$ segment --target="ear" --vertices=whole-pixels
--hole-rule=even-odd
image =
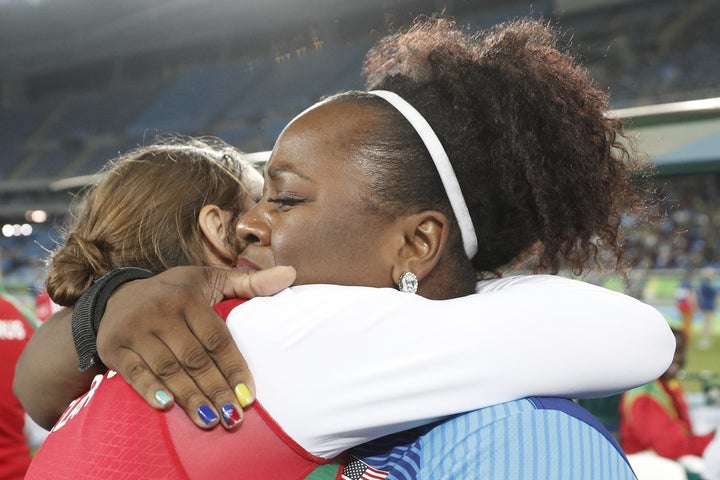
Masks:
[[[392,276],[393,281],[396,285],[404,272],[412,272],[421,280],[425,277],[436,267],[446,248],[449,235],[449,221],[443,213],[433,210],[428,210],[405,217],[401,220],[404,233],[404,240],[398,253],[396,261],[393,267]]]
[[[233,250],[228,242],[228,234],[231,230],[232,226],[229,224],[231,220],[231,213],[223,210],[219,207],[215,205],[210,204],[204,206],[200,211],[198,220],[202,236],[203,244],[207,259],[207,264],[225,266],[234,264],[236,254]]]

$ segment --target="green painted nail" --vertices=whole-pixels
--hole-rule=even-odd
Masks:
[[[159,390],[155,393],[154,397],[157,403],[161,408],[165,407],[173,401],[172,395],[164,390]]]

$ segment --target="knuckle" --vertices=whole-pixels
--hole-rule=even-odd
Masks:
[[[158,377],[165,379],[175,376],[181,371],[181,367],[176,358],[168,357],[163,357],[158,363],[155,368],[155,372]]]
[[[187,371],[193,373],[200,373],[207,370],[213,363],[212,359],[210,358],[205,350],[195,348],[190,350],[183,356],[182,361]]]
[[[208,398],[215,404],[228,403],[223,401],[229,394],[229,389],[227,385],[219,385],[217,386],[211,386],[207,392],[205,392]]]
[[[177,392],[175,396],[175,401],[183,407],[188,408],[195,409],[200,405],[206,403],[206,398],[199,391],[195,389],[185,388]]]
[[[124,376],[131,383],[135,383],[146,374],[149,370],[147,366],[144,362],[140,361],[133,361],[128,364],[126,368],[126,372]]]
[[[210,354],[217,354],[221,353],[231,346],[233,342],[231,335],[227,332],[216,331],[209,334],[205,340],[205,346],[207,350]]]
[[[231,383],[231,384],[246,383],[251,377],[250,373],[248,368],[242,365],[233,364],[224,369],[225,374],[227,378]]]

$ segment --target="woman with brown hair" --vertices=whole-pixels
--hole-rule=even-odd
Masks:
[[[241,159],[242,153],[222,140],[210,137],[197,138],[175,135],[157,139],[154,143],[131,150],[110,161],[98,174],[100,180],[77,198],[63,234],[63,240],[48,260],[47,291],[54,302],[65,307],[73,307],[81,296],[94,282],[120,267],[142,268],[146,276],[182,265],[206,265],[229,268],[234,266],[241,247],[234,233],[234,227],[240,215],[252,206],[261,193],[263,179],[253,166]],[[15,389],[27,411],[47,428],[51,427],[70,401],[86,390],[96,371],[81,373],[76,367],[65,395],[51,395],[52,400],[44,401],[47,385],[25,397],[16,380]],[[245,296],[273,293],[291,284],[294,278],[293,270],[283,267],[277,277],[268,272],[254,281],[256,289],[241,287]],[[230,417],[239,417],[242,411],[239,405],[225,402],[225,410]],[[25,351],[18,364],[19,372],[26,365],[36,374],[35,362],[24,363]],[[157,398],[169,403],[173,397],[165,390],[156,393]],[[52,345],[58,343],[63,335],[52,335]],[[39,417],[34,402],[43,402]]]
[[[241,160],[241,152],[216,138],[191,138],[176,135],[130,151],[109,162],[99,174],[101,181],[84,193],[65,229],[65,237],[48,262],[47,290],[53,301],[62,306],[72,306],[95,280],[119,266],[136,266],[155,272],[182,265],[209,265],[233,267],[240,249],[233,228],[241,214],[253,206],[262,188],[262,178],[250,164]]]

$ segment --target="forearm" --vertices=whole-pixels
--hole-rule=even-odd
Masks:
[[[256,377],[259,400],[289,433],[304,436],[308,430],[317,434],[323,449],[328,448],[322,434],[332,436],[337,445],[315,454],[331,453],[338,448],[428,422],[435,418],[531,395],[594,396],[615,393],[651,380],[663,372],[672,358],[673,338],[663,317],[654,309],[627,296],[579,282],[538,276],[530,281],[510,281],[480,294],[448,301],[437,302],[384,289],[363,289],[347,290],[342,287],[298,287],[271,300],[255,299],[234,311],[228,323]],[[311,392],[290,402],[286,396],[298,391]],[[300,411],[307,422],[292,414]]]
[[[99,367],[94,367],[84,372],[80,372],[71,333],[71,309],[64,309],[47,319],[35,333],[26,347],[17,364],[13,388],[16,395],[31,418],[41,426],[47,429],[51,428],[71,401],[87,390],[94,376],[103,370]]]

